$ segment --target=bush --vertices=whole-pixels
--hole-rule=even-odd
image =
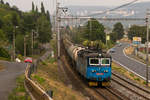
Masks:
[[[33,77],[41,84],[45,82],[45,79],[36,75]]]
[[[55,58],[51,58],[50,57],[49,62],[52,64],[57,61]]]
[[[20,54],[18,54],[17,57],[18,58],[23,61],[24,59],[24,57]]]
[[[8,50],[7,52],[4,48],[0,47],[0,57],[9,58],[10,58],[10,54],[9,56]]]

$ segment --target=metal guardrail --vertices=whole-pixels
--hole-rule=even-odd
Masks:
[[[25,72],[25,83],[24,81],[26,89],[28,92],[31,92],[29,93],[32,99],[33,100],[54,100],[46,93],[48,92],[46,92],[37,85],[34,81],[30,79],[30,76],[32,72],[32,65],[28,64]]]

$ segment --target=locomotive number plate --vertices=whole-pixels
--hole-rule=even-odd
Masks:
[[[98,86],[98,82],[89,82],[89,86]]]
[[[110,82],[102,82],[102,86],[110,86]]]
[[[96,73],[96,75],[104,75],[104,73]]]

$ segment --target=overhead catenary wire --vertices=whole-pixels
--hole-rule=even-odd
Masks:
[[[119,9],[130,5],[140,0],[135,0],[133,1],[132,1],[128,3],[124,4],[114,8],[101,12],[103,13],[98,13],[87,15],[90,16],[96,16],[100,15],[105,14],[108,12],[114,11]]]
[[[130,5],[140,0],[134,0],[130,2],[119,6],[109,10],[104,11],[101,13],[97,13],[85,16],[78,16],[74,17],[76,16],[72,17],[74,16],[71,17],[72,14],[70,10],[69,13],[70,12],[69,16],[64,18],[64,17],[61,19],[65,19],[65,18],[69,20],[70,19],[89,19],[95,16],[102,15],[108,12],[114,11],[119,9]],[[110,21],[117,21],[121,20],[128,21],[135,20],[133,21],[141,20],[142,21],[146,19],[144,18],[132,18],[134,19],[130,18],[124,18],[126,19],[122,18],[96,18],[97,20]],[[69,10],[71,9],[67,9]]]

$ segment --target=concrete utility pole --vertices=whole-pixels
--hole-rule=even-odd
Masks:
[[[106,37],[106,49],[108,49],[108,45],[107,38],[107,31],[105,29]]]
[[[31,47],[32,51],[32,57],[33,55],[34,43],[34,31],[32,29],[32,43]]]
[[[15,40],[16,36],[15,37],[16,33],[16,28],[18,28],[18,26],[16,26],[14,27],[13,38],[13,59],[15,62],[15,55],[16,57],[15,51],[16,53],[15,48],[16,48],[15,45],[16,38]]]
[[[57,21],[57,27],[58,39],[58,58],[60,58],[60,22],[61,22],[60,18],[57,19],[58,23]]]
[[[15,61],[15,31],[16,31],[14,27],[13,38],[13,61]]]
[[[56,2],[56,24],[57,28],[56,26],[57,32],[57,48],[58,58],[60,58],[60,32],[59,28],[60,28],[59,24],[60,20],[59,13],[59,3]]]
[[[148,68],[149,70],[149,12],[148,11],[150,10],[147,10],[146,20],[147,32],[147,42],[146,47],[147,47],[146,60],[146,84],[148,87],[149,76],[148,78],[149,73],[148,75],[149,71]]]
[[[29,35],[25,35],[24,38],[24,57],[26,57],[26,50],[27,52],[26,47],[26,39],[28,36]]]
[[[26,36],[24,36],[24,57],[26,57]]]
[[[67,8],[63,7],[59,7],[60,3],[57,3],[56,1],[56,19],[57,33],[57,48],[58,58],[60,58],[60,28],[61,18],[60,11],[61,9],[64,13],[67,12]]]
[[[88,38],[90,39],[88,40],[91,40],[90,36],[92,36],[92,19],[88,20],[90,21],[90,33]]]

